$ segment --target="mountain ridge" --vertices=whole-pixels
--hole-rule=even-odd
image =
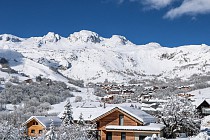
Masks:
[[[21,54],[19,60],[7,55],[6,58],[10,63],[12,68],[20,73],[24,73],[31,78],[34,78],[39,75],[42,75],[47,78],[60,79],[65,80],[65,78],[61,78],[56,71],[67,77],[80,80],[84,80],[86,82],[102,82],[106,79],[116,82],[126,82],[133,79],[140,80],[150,78],[158,78],[162,79],[169,78],[181,78],[186,79],[194,74],[206,75],[210,70],[210,47],[204,44],[198,45],[188,45],[171,48],[163,47],[159,44],[154,42],[143,45],[136,45],[122,36],[114,35],[110,38],[104,38],[92,31],[82,30],[82,31],[73,33],[66,38],[52,32],[50,32],[42,37],[21,38],[11,35],[0,35],[0,49],[13,51]],[[0,57],[5,56],[0,53]],[[18,65],[14,64],[18,61]]]

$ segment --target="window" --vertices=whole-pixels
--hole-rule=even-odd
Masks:
[[[42,134],[42,130],[39,130],[39,134]]]
[[[32,128],[31,133],[35,133],[35,129],[34,131]]]
[[[119,115],[119,125],[122,126],[123,126],[124,122],[124,115]]]
[[[101,127],[100,126],[100,122],[95,123],[97,124],[97,128]]]
[[[140,134],[139,139],[139,140],[143,140],[147,137],[145,136],[141,136]]]
[[[112,140],[112,132],[107,132],[106,139],[107,140]]]
[[[38,125],[38,122],[33,122],[33,125]]]
[[[125,132],[121,132],[121,140],[126,140],[126,133]]]

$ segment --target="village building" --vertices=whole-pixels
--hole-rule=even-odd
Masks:
[[[164,125],[156,123],[157,122],[156,118],[152,116],[138,108],[126,106],[120,106],[122,107],[114,106],[110,107],[106,106],[100,107],[95,107],[93,104],[91,108],[91,105],[87,103],[86,102],[86,106],[80,107],[76,107],[72,108],[74,121],[77,122],[81,113],[83,114],[83,119],[84,119],[86,123],[96,123],[97,125],[97,136],[98,140],[142,140],[146,137],[155,134],[161,137],[163,136]],[[61,117],[63,113],[62,111],[59,115]]]
[[[53,121],[53,123],[55,127],[55,128],[61,126],[62,121],[61,120],[59,117],[55,116],[31,116],[27,121],[22,124],[22,126],[26,128],[26,135],[30,137],[37,137],[48,131],[50,127],[50,125]]]
[[[101,98],[101,101],[104,102],[108,103],[112,103],[114,99],[118,99],[116,98],[120,99],[121,102],[126,102],[127,100],[131,100],[134,94],[134,90],[123,89],[119,88],[114,88],[116,89],[109,89],[104,97]]]
[[[95,130],[93,130],[97,132],[97,139],[100,140],[142,140],[146,137],[155,134],[160,137],[164,136],[163,132],[165,125],[157,123],[157,119],[149,114],[143,111],[139,108],[134,106],[133,107],[125,106],[107,106],[104,103],[103,106],[99,107],[92,103],[87,101],[80,106],[72,107],[73,116],[74,122],[79,122],[81,113],[82,113],[85,123],[95,123],[97,126]],[[27,128],[27,135],[32,137],[36,137],[42,134],[48,132],[50,125],[53,121],[55,127],[59,127],[61,125],[62,121],[60,118],[63,116],[64,110],[57,117],[53,116],[33,116],[28,119],[23,125]]]
[[[102,103],[103,102],[108,103],[112,103],[114,99],[115,97],[116,99],[116,95],[107,95],[101,98]]]
[[[205,116],[206,115],[210,115],[210,99],[205,99],[203,100],[196,100],[198,101],[194,102],[195,106],[199,113],[202,113],[200,114]]]
[[[189,85],[187,86],[181,86],[177,87],[178,89],[187,91],[191,89],[192,86],[195,86],[193,85]]]
[[[142,140],[146,137],[149,136],[153,136],[151,135],[156,134],[159,136],[163,136],[163,133],[164,125],[156,123],[156,119],[154,117],[139,109],[131,107],[116,107],[106,112],[94,119],[92,121],[97,123],[98,137],[98,139],[103,140],[127,140],[125,139],[134,140]]]
[[[186,98],[190,98],[194,96],[196,96],[188,93],[179,93],[178,96]]]

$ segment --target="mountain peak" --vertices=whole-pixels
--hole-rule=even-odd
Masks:
[[[86,30],[82,30],[79,32],[75,32],[68,37],[68,38],[70,41],[71,42],[75,42],[90,43],[100,43],[102,39],[102,37],[100,37],[97,33],[90,31]]]
[[[153,42],[151,42],[145,45],[148,47],[157,48],[161,48],[162,47],[159,43]]]
[[[111,36],[110,41],[114,42],[116,44],[122,45],[133,44],[123,36],[117,35],[112,35],[112,38]]]
[[[0,36],[0,42],[1,40],[4,41],[17,42],[21,42],[22,40],[22,39],[16,36],[9,34],[3,34],[1,35]]]
[[[61,36],[57,34],[56,34],[53,32],[49,32],[47,35],[43,36],[43,41],[48,42],[52,42],[52,43],[56,42],[61,39]]]

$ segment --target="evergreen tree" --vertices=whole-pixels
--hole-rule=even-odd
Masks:
[[[20,139],[19,130],[13,126],[11,125],[7,122],[6,122],[2,124],[0,124],[0,139],[3,140],[18,140]]]
[[[51,120],[50,129],[45,135],[46,139],[44,140],[57,140],[57,136],[54,129],[55,129],[55,127],[53,121],[54,120]]]
[[[83,114],[81,113],[79,117],[79,119],[77,123],[80,125],[84,126],[85,124],[84,117],[83,119]]]
[[[67,102],[65,106],[64,107],[65,110],[61,119],[62,119],[63,123],[63,125],[70,125],[74,123],[73,120],[73,115],[72,117],[73,113],[72,110],[72,106],[69,99],[68,101],[67,99]]]
[[[73,115],[72,108],[71,104],[69,100],[67,100],[67,102],[65,106],[65,110],[62,118],[63,122],[60,128],[59,127],[58,135],[58,139],[73,140],[95,140],[95,135],[90,135],[94,133],[92,131],[91,133],[92,127],[92,125],[89,125],[85,124],[82,112],[81,115],[80,113],[79,119],[77,123],[74,123],[73,120],[72,113]]]

